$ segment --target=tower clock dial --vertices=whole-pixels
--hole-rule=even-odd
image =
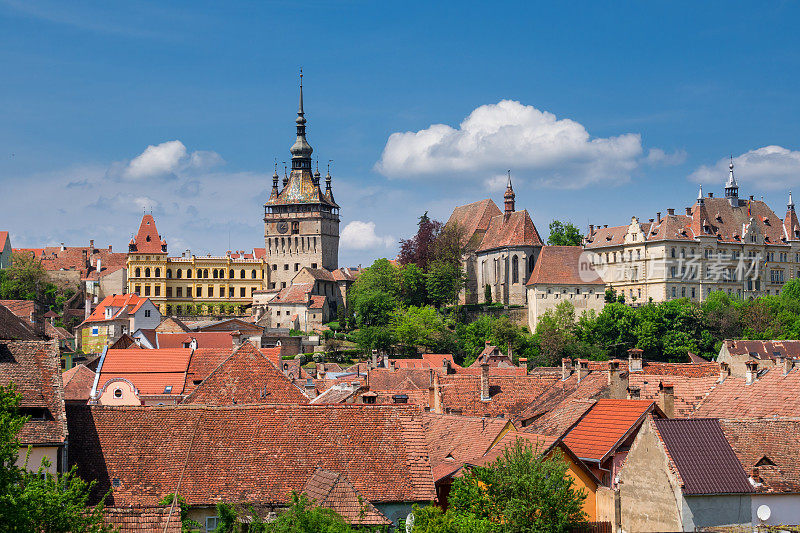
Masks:
[[[286,221],[279,221],[276,226],[278,232],[282,234],[284,234],[288,231],[289,227],[288,222]]]

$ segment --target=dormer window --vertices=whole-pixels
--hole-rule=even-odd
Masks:
[[[172,390],[172,385],[166,385],[164,389],[164,394],[171,394]]]

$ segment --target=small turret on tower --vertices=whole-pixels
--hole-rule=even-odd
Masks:
[[[725,197],[729,200],[731,207],[738,207],[738,186],[735,179],[733,170],[734,168],[734,164],[731,155],[731,161],[729,165],[729,177],[727,182],[725,186]]]
[[[515,210],[515,194],[513,190],[510,174],[510,170],[508,170],[507,188],[504,194],[504,202],[505,212],[504,214],[507,219]]]

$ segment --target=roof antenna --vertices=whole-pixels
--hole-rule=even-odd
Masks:
[[[329,159],[328,162],[327,169],[327,173],[330,174],[330,169],[331,163],[335,160]]]
[[[508,177],[507,187],[510,188],[512,187],[511,182],[511,178],[510,171],[511,173],[510,168],[508,171],[507,169]]]

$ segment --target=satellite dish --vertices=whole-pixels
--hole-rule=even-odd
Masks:
[[[414,517],[413,513],[409,513],[406,518],[405,523],[405,529],[406,533],[412,533],[414,524]]]
[[[760,505],[757,510],[757,515],[760,521],[765,521],[769,519],[771,515],[771,511],[768,505]]]

